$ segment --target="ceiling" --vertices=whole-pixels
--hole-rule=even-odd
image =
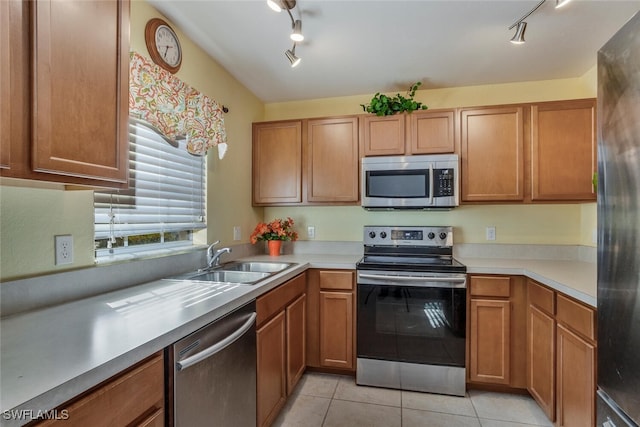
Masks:
[[[555,9],[555,0],[548,0],[527,19],[526,43],[521,46],[508,43],[515,31],[507,28],[537,5],[539,0],[354,0],[299,0],[293,15],[302,19],[305,39],[295,50],[302,61],[298,67],[292,69],[283,52],[292,47],[290,19],[286,12],[274,13],[263,0],[149,0],[154,6],[265,103],[386,92],[404,92],[414,82],[421,80],[423,89],[580,77],[595,65],[597,51],[640,7],[640,1],[604,0],[575,0],[560,9]]]

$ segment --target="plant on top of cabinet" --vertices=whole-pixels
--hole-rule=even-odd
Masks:
[[[408,99],[397,93],[393,98],[380,93],[376,93],[368,105],[360,104],[364,111],[375,114],[378,116],[392,115],[398,113],[405,112],[410,112],[421,109],[425,110],[429,108],[420,102],[415,101],[413,99],[418,88],[422,84],[421,82],[417,82],[408,88]]]

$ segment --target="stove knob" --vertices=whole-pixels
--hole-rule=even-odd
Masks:
[[[383,231],[380,233],[380,237],[384,239],[385,238],[387,237],[387,233]]]
[[[447,236],[447,234],[443,232],[442,231],[439,235],[439,236],[441,240],[445,240]]]
[[[433,232],[429,232],[427,236],[430,240],[434,239],[435,235]]]
[[[374,231],[370,231],[369,233],[369,237],[373,239],[374,238],[376,237],[376,233]]]

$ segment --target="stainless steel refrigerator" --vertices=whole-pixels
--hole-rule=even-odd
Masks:
[[[638,13],[598,52],[598,295],[598,365],[597,426],[638,426],[640,422],[640,13]]]

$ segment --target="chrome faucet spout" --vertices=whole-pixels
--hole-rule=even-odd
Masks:
[[[232,249],[228,247],[224,247],[216,251],[210,258],[208,262],[208,267],[211,268],[220,265],[220,260],[221,256],[225,253],[231,253]]]

